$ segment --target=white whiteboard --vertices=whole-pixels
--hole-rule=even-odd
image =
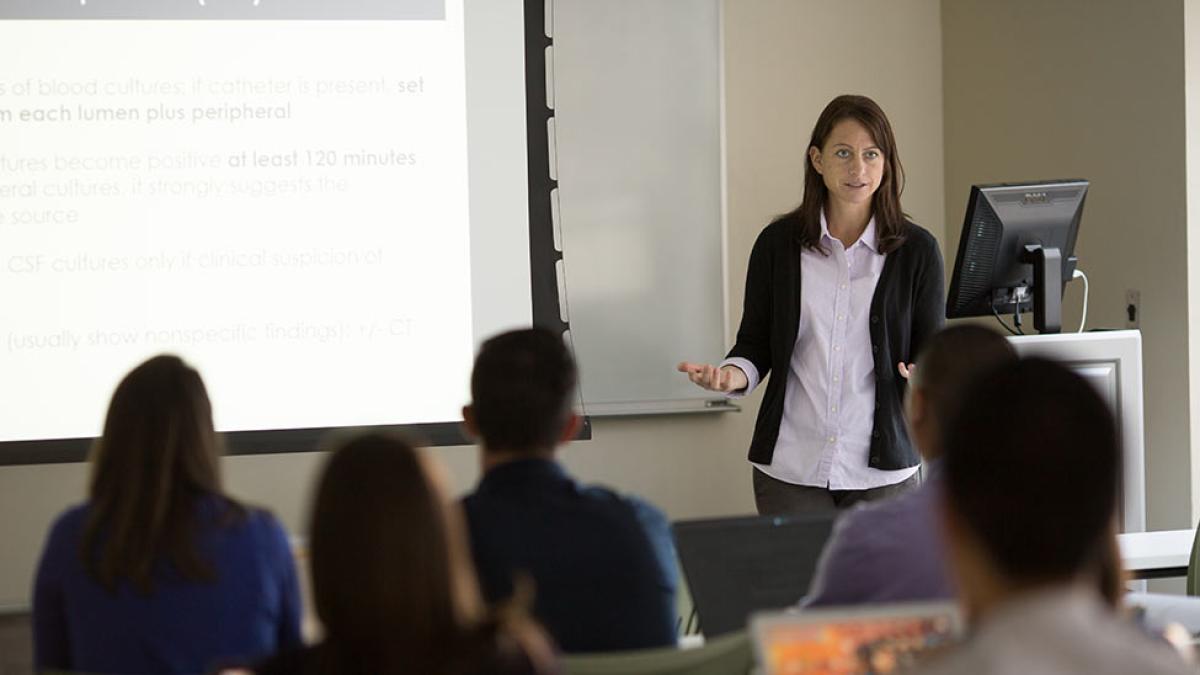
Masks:
[[[680,360],[718,360],[724,353],[725,291],[720,8],[717,0],[552,0],[551,103],[556,112],[552,128],[558,184],[558,208],[567,310],[581,378],[581,390],[586,412],[591,415],[684,412],[727,409],[723,399],[707,395],[674,370]]]

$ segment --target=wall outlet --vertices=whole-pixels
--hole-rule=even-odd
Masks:
[[[1125,326],[1129,329],[1136,329],[1140,328],[1141,311],[1140,296],[1140,291],[1135,289],[1127,289],[1126,293],[1125,312]]]

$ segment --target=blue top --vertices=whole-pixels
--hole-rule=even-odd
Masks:
[[[606,488],[578,485],[553,460],[531,459],[505,463],[486,472],[475,492],[464,499],[472,547],[483,593],[490,603],[510,597],[515,575],[527,574],[535,584],[534,613],[564,651],[575,653],[633,649],[675,645],[677,567],[669,525],[662,513],[643,501],[618,495]]]
[[[244,520],[222,526],[220,520],[228,507],[224,500],[211,497],[198,501],[197,514],[203,524],[197,531],[197,552],[214,566],[218,579],[208,584],[182,580],[165,561],[156,568],[153,592],[147,597],[122,580],[115,592],[109,592],[85,570],[79,552],[89,506],[75,506],[60,516],[51,529],[38,569],[34,589],[34,633],[36,670],[57,669],[96,673],[147,674],[202,673],[221,665],[252,663],[282,648],[300,644],[301,599],[288,537],[272,515],[262,510],[249,510]]]
[[[937,508],[942,482],[938,463],[930,463],[926,481],[917,488],[893,498],[859,506],[840,517],[819,562],[809,593],[802,603],[806,606],[830,606],[913,601],[931,601],[954,598],[955,591],[948,568],[937,516]]]

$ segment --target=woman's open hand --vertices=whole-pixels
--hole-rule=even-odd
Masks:
[[[730,365],[719,367],[707,364],[701,364],[686,362],[681,362],[677,367],[678,372],[686,373],[691,381],[704,389],[724,393],[728,393],[747,388],[748,380],[745,374],[740,368]]]

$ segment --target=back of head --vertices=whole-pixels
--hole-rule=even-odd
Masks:
[[[311,520],[310,554],[314,601],[332,649],[345,662],[339,672],[396,672],[403,664],[408,672],[427,672],[417,665],[424,663],[431,673],[434,660],[478,609],[478,597],[464,533],[443,492],[423,460],[406,441],[377,433],[354,438],[333,453],[320,479]]]
[[[973,381],[990,371],[1017,362],[1017,354],[1007,339],[995,331],[975,324],[961,324],[943,329],[930,338],[918,357],[918,365],[910,381],[910,387],[920,393],[944,436],[946,424],[957,414],[965,392]]]
[[[219,461],[221,446],[213,425],[210,403],[200,374],[176,356],[156,356],[138,366],[121,381],[113,394],[102,434],[93,451],[89,517],[84,533],[83,554],[88,568],[99,581],[111,589],[122,577],[132,581],[145,592],[152,590],[152,573],[156,559],[166,556],[186,579],[207,580],[215,574],[210,565],[198,557],[193,544],[196,499],[202,495],[220,495]],[[229,501],[229,506],[240,513],[240,507]]]
[[[573,394],[577,381],[577,372],[573,358],[560,337],[545,329],[528,329],[504,333],[485,341],[477,355],[471,380],[472,406],[475,424],[487,450],[519,452],[550,450],[557,444],[571,413]]]
[[[996,568],[1011,583],[1026,587],[1069,581],[1092,569],[1096,560],[1103,559],[1117,503],[1121,453],[1113,417],[1096,390],[1081,377],[1060,365],[1043,359],[1026,359],[988,374],[972,385],[964,400],[961,412],[949,426],[945,464],[945,489],[947,504],[957,521],[970,532]]]

